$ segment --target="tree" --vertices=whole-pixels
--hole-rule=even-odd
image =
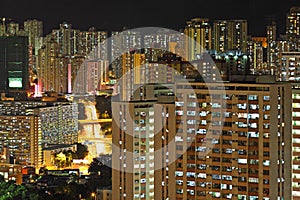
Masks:
[[[73,152],[69,150],[69,151],[64,152],[64,153],[66,157],[66,166],[69,167],[72,165],[73,158],[72,155]]]
[[[90,163],[88,171],[91,175],[100,175],[101,170],[103,163],[102,163],[98,160],[95,158],[92,159],[94,160]]]
[[[21,199],[24,200],[34,200],[43,199],[36,190],[33,189],[25,186],[23,185],[17,185],[12,181],[5,182],[4,178],[2,176],[0,179],[0,200],[17,200]]]
[[[46,174],[47,170],[48,169],[44,166],[40,168],[39,171],[39,175],[43,175]]]
[[[65,167],[66,163],[66,155],[62,152],[61,152],[55,155],[55,163],[58,167],[59,168]]]
[[[88,150],[87,146],[84,145],[80,143],[77,143],[77,151],[72,154],[72,158],[75,159],[84,159],[88,154]]]
[[[90,165],[88,171],[93,177],[91,180],[92,180],[90,184],[91,185],[97,184],[99,187],[102,186],[109,186],[111,185],[112,171],[111,167],[107,166],[107,165],[100,161],[96,158],[94,158],[92,163]],[[92,183],[93,181],[94,183],[94,184]]]

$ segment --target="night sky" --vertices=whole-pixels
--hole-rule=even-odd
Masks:
[[[280,34],[284,33],[285,26],[286,14],[291,6],[300,6],[300,0],[268,0],[184,0],[180,1],[158,0],[118,0],[120,1],[112,0],[108,1],[98,0],[84,0],[80,1],[74,0],[3,0],[0,5],[0,16],[11,18],[16,22],[22,22],[27,19],[38,19],[44,21],[44,30],[46,34],[52,29],[58,28],[60,23],[64,21],[72,24],[74,28],[85,30],[92,26],[96,27],[99,30],[120,30],[124,27],[132,28],[152,26],[168,28],[178,30],[185,27],[185,22],[191,18],[198,17],[206,17],[212,20],[217,19],[247,19],[249,26],[249,33],[253,36],[265,36],[265,27],[270,17],[276,20]]]

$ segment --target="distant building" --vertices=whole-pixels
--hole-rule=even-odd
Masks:
[[[145,54],[139,53],[140,52],[134,53],[129,52],[122,55],[122,75],[121,79],[122,89],[120,90],[122,98],[123,99],[129,100],[133,98],[133,93],[135,89],[134,86],[138,85],[145,84],[147,73],[145,69],[145,62],[146,62],[145,58]]]
[[[22,167],[21,165],[11,164],[0,163],[0,175],[2,175],[3,176],[5,181],[15,181],[16,184],[22,184]]]
[[[28,62],[29,58],[28,47],[28,38],[21,36],[11,36],[7,37],[0,37],[0,91],[17,90],[27,90],[29,87],[29,66]]]
[[[87,31],[81,31],[73,29],[71,24],[66,23],[62,23],[59,30],[53,30],[51,34],[47,35],[44,44],[38,52],[36,72],[37,71],[38,86],[42,90],[39,92],[53,91],[60,93],[73,93],[74,89],[83,93],[88,93],[95,92],[95,90],[99,89],[100,79],[105,78],[105,83],[108,79],[108,55],[107,32],[103,31],[98,31],[94,28],[91,28]]]
[[[73,81],[74,88],[72,88],[72,92],[76,94],[96,94],[98,90],[100,90],[102,86],[104,86],[109,83],[107,82],[109,81],[108,74],[109,69],[108,71],[109,64],[107,60],[93,59],[88,59],[84,60],[80,68],[75,76],[76,77]]]
[[[86,31],[80,31],[78,38],[79,46],[79,52],[77,52],[81,55],[87,55],[89,59],[93,59],[94,58],[103,60],[107,60],[108,58],[108,51],[109,53],[108,47],[108,43],[107,39],[109,34],[105,31],[98,31],[93,27]]]
[[[185,43],[185,52],[187,53],[186,58],[188,61],[192,61],[197,59],[197,55],[201,55],[205,50],[210,50],[212,47],[212,29],[209,23],[209,19],[195,18],[187,22],[184,31],[185,36],[186,34]]]
[[[24,31],[28,34],[29,44],[31,46],[35,49],[36,47],[36,39],[42,37],[43,35],[43,23],[42,21],[34,20],[28,20],[24,22]]]
[[[0,117],[0,149],[2,152],[7,151],[9,156],[13,157],[17,164],[33,166],[38,168],[42,166],[42,148],[52,144],[73,144],[78,142],[78,112],[76,104],[64,103],[37,102],[31,101],[24,102],[12,101],[0,101],[0,108],[1,112]]]
[[[276,62],[277,58],[276,54],[277,40],[277,26],[275,22],[273,22],[267,26],[267,44],[268,42],[267,49],[267,65],[271,67],[275,67],[277,63]]]
[[[27,37],[28,35],[29,54],[29,64],[31,71],[32,74],[30,74],[32,79],[35,79],[36,68],[38,56],[38,51],[41,47],[41,42],[43,39],[43,22],[35,19],[33,20],[28,20],[24,22],[24,32],[25,30]]]
[[[290,11],[287,15],[286,22],[286,39],[289,50],[290,51],[299,51],[300,47],[299,39],[300,35],[300,7],[292,7],[291,6]]]
[[[113,197],[111,187],[110,189],[106,189],[104,188],[102,189],[97,189],[96,192],[96,199],[94,200],[113,200],[112,195]]]
[[[53,30],[52,29],[52,33],[46,36],[48,41],[51,38],[53,38],[56,42],[58,45],[59,50],[58,53],[64,56],[77,55],[79,54],[79,43],[77,40],[79,39],[78,35],[79,36],[80,31],[72,28],[72,25],[66,22],[64,22],[60,25],[59,29]]]
[[[290,11],[287,15],[286,32],[286,34],[290,37],[296,37],[300,36],[300,7],[293,7],[289,9],[291,10]]]
[[[124,61],[122,61],[122,57],[124,53],[129,53],[129,52],[134,50],[135,49],[141,49],[142,45],[142,38],[141,34],[137,31],[128,31],[128,33],[125,29],[124,32],[121,32],[113,31],[111,35],[111,55],[110,59],[111,67],[113,75],[116,79],[120,79],[121,78],[123,74],[123,70],[122,66]]]
[[[1,126],[0,131],[0,151],[8,151],[8,155],[13,158],[13,163],[18,164],[25,166],[30,165],[28,166],[42,167],[42,145],[41,147],[42,138],[41,123],[38,117],[33,115],[26,115],[12,116],[0,115],[0,122]]]
[[[224,81],[229,80],[230,76],[235,75],[245,75],[250,74],[250,61],[251,57],[248,55],[240,51],[227,51],[223,53],[218,53],[214,51],[210,51],[212,52],[209,52],[215,62],[220,74]],[[215,64],[211,63],[207,67],[212,68]],[[213,69],[210,69],[209,70],[213,72]],[[202,73],[205,75],[204,71]],[[212,75],[216,73],[212,73]],[[205,59],[208,60],[210,59]]]
[[[42,93],[43,92],[48,92],[48,91],[60,93],[72,93],[74,84],[77,77],[77,74],[80,69],[84,70],[80,68],[82,64],[86,57],[82,55],[72,56],[64,56],[59,53],[60,49],[59,43],[56,42],[54,38],[49,39],[39,51],[38,58],[37,71],[38,85]]]
[[[76,103],[55,103],[49,106],[39,108],[34,110],[34,114],[39,116],[42,126],[41,128],[42,132],[42,145],[45,146],[52,144],[73,144],[78,142],[78,107]]]
[[[246,20],[216,20],[215,22],[214,20],[213,31],[213,49],[219,52],[224,52],[230,50],[236,50],[241,51],[244,53],[248,52],[247,51],[247,46],[248,28],[248,24]]]
[[[265,37],[250,37],[248,41],[248,48],[247,53],[249,54],[250,64],[250,68],[251,74],[275,74],[275,67],[271,68],[271,67],[267,65],[268,59],[268,47],[267,38]]]
[[[17,36],[19,32],[20,28],[19,30],[19,24],[17,23],[11,22],[7,24],[7,35],[10,36]]]
[[[277,72],[277,76],[279,81],[284,81],[299,82],[300,80],[300,52],[292,51],[294,52],[288,51],[290,52],[280,52],[279,57],[279,67]]]
[[[77,145],[75,144],[69,145],[63,144],[60,144],[56,145],[50,145],[44,148],[43,149],[43,164],[46,166],[53,166],[55,163],[54,158],[55,160],[55,155],[56,153],[72,151],[72,152],[76,152],[77,150]]]

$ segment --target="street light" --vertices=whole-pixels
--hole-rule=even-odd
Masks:
[[[92,197],[96,200],[96,195],[93,191],[91,194],[91,198]]]

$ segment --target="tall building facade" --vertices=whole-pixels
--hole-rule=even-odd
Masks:
[[[0,91],[6,91],[10,89],[14,89],[25,90],[29,88],[29,66],[28,62],[29,58],[28,45],[28,38],[21,36],[7,36],[3,37],[0,37],[0,66],[1,70],[0,79]]]
[[[300,7],[292,7],[287,15],[286,30],[286,34],[290,37],[296,37],[300,36]]]
[[[215,22],[214,20],[213,31],[213,48],[219,52],[222,52],[230,50],[236,50],[241,51],[244,53],[248,52],[247,51],[247,46],[248,28],[248,24],[246,20],[216,20]]]
[[[290,11],[287,15],[286,22],[286,41],[288,42],[288,46],[291,52],[292,51],[299,51],[299,45],[300,27],[300,7],[293,7],[289,9],[291,10]]]
[[[268,42],[267,51],[267,62],[268,66],[272,67],[273,69],[276,65],[277,67],[277,58],[276,54],[277,42],[277,27],[275,22],[272,22],[271,24],[267,26],[267,44]]]
[[[87,31],[80,31],[72,28],[72,25],[67,23],[60,24],[60,29],[51,31],[53,32],[46,36],[44,41],[37,42],[38,44],[43,43],[38,52],[36,69],[39,88],[41,88],[41,92],[52,91],[59,93],[72,93],[76,83],[77,79],[82,79],[82,77],[77,78],[77,76],[82,76],[83,74],[88,75],[85,79],[90,78],[92,76],[82,71],[85,69],[84,60],[91,61],[99,62],[99,66],[92,68],[95,69],[99,69],[99,72],[107,71],[104,65],[107,65],[108,53],[107,31],[98,31],[94,28],[91,28]],[[89,90],[85,88],[81,92]],[[96,75],[93,79],[97,78]]]
[[[105,31],[98,31],[94,28],[93,27],[86,31],[81,31],[79,34],[79,54],[82,55],[87,55],[87,56],[99,59],[106,60],[108,59],[108,52],[109,52],[107,43],[108,33]]]
[[[20,27],[19,29],[19,25],[18,23],[10,22],[9,24],[8,22],[6,29],[7,27],[7,35],[10,36],[15,36],[19,33]]]
[[[187,22],[186,26],[184,30],[184,34],[188,37],[185,38],[185,46],[186,58],[190,61],[195,60],[197,59],[197,55],[201,55],[205,50],[210,50],[212,47],[212,29],[209,23],[209,19],[194,18]]]
[[[292,117],[292,136],[293,138],[292,143],[293,147],[292,154],[292,193],[293,199],[297,200],[300,199],[300,155],[300,125],[300,91],[299,84],[297,83],[293,83],[292,98],[293,103],[292,104],[292,110],[293,108]]]
[[[31,101],[0,101],[0,107],[1,109],[0,116],[7,116],[11,117],[18,116],[29,116],[33,115],[39,118],[39,122],[41,126],[42,135],[40,143],[43,147],[48,145],[55,144],[75,144],[78,140],[78,107],[76,103],[60,102],[53,102]]]
[[[233,49],[236,50],[244,52],[242,53],[247,53],[247,47],[248,29],[248,24],[246,20],[230,20],[229,25],[229,36],[231,40],[231,42],[229,39],[228,46],[229,44],[229,49]]]
[[[35,50],[36,44],[36,40],[39,38],[43,36],[43,23],[42,21],[34,20],[28,20],[24,22],[24,30],[28,35],[29,45],[31,45]]]
[[[52,38],[46,42],[44,46],[39,50],[38,58],[37,71],[38,84],[41,89],[41,92],[45,92],[50,91],[60,93],[72,93],[73,89],[72,87],[76,87],[74,84],[76,80],[79,70],[83,70],[83,68],[81,69],[83,62],[86,58],[84,55],[75,55],[71,56],[65,55],[59,53],[60,49],[59,44]]]
[[[277,74],[278,76],[278,80],[283,81],[287,81],[296,82],[300,81],[300,52],[292,52],[288,51],[290,52],[280,52],[279,57],[279,66]]]
[[[97,90],[100,90],[102,86],[108,83],[109,78],[108,77],[108,71],[109,64],[107,60],[92,60],[86,59],[83,63],[75,76],[76,76],[76,81],[75,79],[72,83],[77,87],[72,89],[73,92],[77,94],[96,94]]]
[[[229,83],[219,84],[195,83],[190,84],[195,90],[195,94],[190,94],[185,85],[178,83],[176,87],[177,104],[176,113],[180,113],[176,120],[177,126],[181,123],[187,123],[182,130],[178,129],[176,133],[181,133],[181,140],[176,144],[177,154],[183,154],[176,162],[176,191],[178,199],[211,199],[215,198],[232,199],[291,199],[291,125],[291,100],[285,97],[291,96],[291,88],[289,84],[274,83],[270,84],[251,84]],[[189,145],[186,152],[184,150],[187,143]],[[220,90],[224,86],[224,91]],[[191,138],[195,138],[190,143]]]
[[[39,83],[38,83],[41,89],[41,91],[57,91],[59,92],[58,84],[55,83],[61,78],[59,77],[57,72],[59,68],[59,62],[58,58],[59,46],[57,42],[53,39],[50,39],[52,40],[46,42],[45,46],[42,47],[39,51],[37,69],[37,74]],[[62,74],[63,77],[66,77],[66,74]]]
[[[3,153],[3,151],[8,151],[8,155],[13,158],[16,164],[20,164],[25,166],[30,165],[28,166],[42,167],[42,152],[41,139],[42,135],[41,128],[41,123],[38,117],[33,115],[13,116],[9,116],[1,115],[0,118],[1,127],[0,130],[0,149]]]
[[[52,38],[58,43],[59,47],[59,54],[61,54],[65,56],[76,55],[74,54],[79,54],[79,44],[78,39],[79,41],[79,35],[80,31],[72,28],[72,25],[65,22],[64,21],[61,25],[60,23],[60,28],[56,30],[53,30],[52,33],[47,36],[49,40],[51,38]]]
[[[171,53],[173,53],[185,57],[184,55],[189,52],[185,52],[185,48],[184,43],[186,36],[185,34],[179,34],[173,31],[171,31],[167,29],[164,29],[157,31],[157,33],[147,34],[144,35],[142,40],[143,42],[143,46],[145,49],[146,60],[150,62],[156,62],[162,57],[166,54]]]
[[[175,145],[168,145],[175,136],[175,113],[174,96],[155,97],[154,92],[155,88],[145,86],[144,90],[145,94],[140,99],[139,92],[132,101],[114,101],[112,105],[115,118],[113,120],[113,166],[117,167],[113,169],[112,180],[112,189],[113,199],[176,199],[176,194],[175,187],[169,187],[175,183],[175,163],[170,161],[175,158]]]
[[[218,73],[215,73],[219,71],[220,75],[221,76],[223,80],[230,80],[230,76],[235,75],[246,75],[250,73],[250,69],[251,65],[250,66],[251,61],[251,57],[246,54],[245,54],[240,51],[228,51],[223,53],[219,53],[215,51],[211,51],[210,54],[217,65],[218,67],[217,69],[213,67],[214,63],[209,63],[205,71],[202,72],[204,75],[201,76],[207,76],[206,72],[207,72],[209,67],[211,68],[212,76],[212,77],[216,78],[211,80],[213,80],[213,82],[218,81]],[[219,66],[218,63],[223,63]]]
[[[27,36],[25,32],[20,27],[18,23],[14,22],[13,21],[11,18],[2,17],[1,19],[0,32],[0,36]]]
[[[120,92],[121,92],[122,100],[126,100],[128,101],[133,98],[133,92],[134,92],[136,88],[134,87],[137,85],[144,84],[146,79],[147,74],[142,72],[145,67],[145,54],[144,54],[137,52],[132,52],[134,53],[129,52],[122,55],[122,73],[123,75],[121,79],[121,84],[122,84]]]
[[[156,116],[155,104],[151,98],[128,102],[116,102],[113,106],[116,112],[114,116],[113,128],[114,160],[117,168],[113,169],[113,192],[115,199],[213,199],[217,198],[228,199],[291,199],[291,168],[292,158],[290,153],[292,149],[291,139],[291,98],[285,98],[291,96],[291,84],[277,83],[219,83],[177,83],[175,91],[175,104],[170,102],[167,106],[160,106]],[[168,150],[163,155],[171,157],[155,157],[162,147],[168,146]],[[173,152],[175,147],[176,161],[171,163]],[[154,139],[152,130],[157,130]],[[161,158],[167,163],[162,166]],[[158,116],[167,116],[167,119],[162,119]],[[172,138],[175,142],[175,146],[172,146]],[[154,156],[146,152],[154,152]],[[189,88],[193,88],[192,93]]]
[[[53,102],[52,103],[46,102],[24,101],[0,101],[0,106],[1,110],[0,117],[0,151],[8,151],[10,156],[16,159],[16,163],[23,165],[30,165],[38,168],[42,166],[42,149],[48,145],[59,144],[73,144],[78,142],[78,109],[76,104]]]
[[[138,49],[141,49],[142,45],[142,37],[140,32],[136,31],[128,31],[124,30],[123,32],[118,32],[116,31],[112,32],[111,39],[111,51],[110,60],[112,67],[113,74],[116,79],[120,79],[121,78],[123,74],[123,70],[122,65],[124,61],[122,59],[122,55],[127,52],[128,53],[131,51]]]
[[[41,126],[42,134],[42,139],[41,143],[43,147],[50,145],[65,144],[74,144],[78,142],[78,107],[76,103],[69,103],[65,104],[59,103],[52,106],[48,106],[43,108],[35,109],[34,112],[35,115],[39,116],[41,122],[42,128]]]
[[[38,51],[41,47],[41,41],[43,37],[43,22],[35,19],[33,20],[28,20],[24,22],[24,32],[25,30],[27,37],[28,35],[29,53],[29,62],[30,74],[31,82],[34,82],[37,77],[36,76],[37,62],[38,55]]]
[[[213,47],[216,51],[220,52],[224,52],[227,50],[228,50],[228,30],[228,21],[224,20],[216,20],[215,22],[214,20],[213,31]]]
[[[16,164],[24,165],[24,166],[28,165],[38,167],[42,167],[42,147],[41,142],[42,138],[41,121],[38,116],[34,115],[29,109],[34,108],[41,106],[45,106],[46,102],[24,101],[0,101],[0,143],[0,151],[13,159]],[[10,159],[7,157],[5,158],[8,160]]]
[[[267,42],[267,38],[263,37],[252,37],[251,40],[248,41],[248,49],[247,51],[249,55],[250,59],[250,70],[252,74],[268,74],[270,73],[270,69],[268,69],[267,64]]]

